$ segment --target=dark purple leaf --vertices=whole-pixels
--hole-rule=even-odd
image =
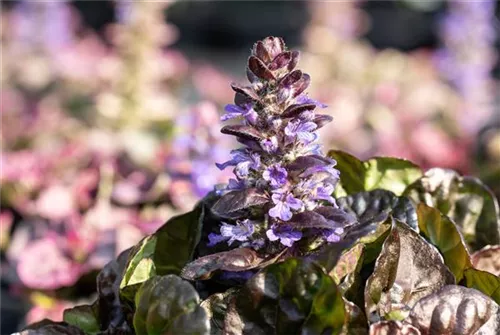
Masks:
[[[258,77],[267,80],[272,80],[276,79],[271,70],[270,71],[267,67],[261,60],[254,56],[251,56],[248,61],[248,68]]]
[[[258,141],[264,139],[264,136],[258,131],[254,128],[250,126],[242,125],[225,125],[221,130],[222,133],[225,134],[233,135],[239,137],[251,140],[255,140]]]
[[[236,92],[244,95],[252,99],[252,100],[259,101],[260,99],[259,95],[258,95],[252,87],[248,86],[242,86],[238,84],[234,83],[231,84],[232,89]]]
[[[213,213],[223,218],[238,218],[242,215],[239,212],[250,207],[263,205],[269,202],[269,199],[265,195],[254,188],[237,191],[233,191],[228,193],[224,195],[216,202],[212,208]]]
[[[271,61],[272,58],[270,56],[263,42],[264,41],[258,41],[258,42],[254,44],[253,53],[255,56],[267,63],[267,62]]]
[[[287,69],[290,71],[291,71],[295,68],[298,63],[300,56],[300,52],[298,51],[292,51],[292,58],[289,64],[288,65]]]
[[[329,229],[334,229],[340,226],[333,222],[328,220],[320,214],[312,211],[304,211],[294,215],[288,223],[295,228],[308,228]]]
[[[322,157],[315,155],[311,155],[309,156],[300,156],[297,158],[291,163],[286,166],[287,171],[291,171],[302,172],[309,168],[317,166],[325,166],[333,164],[333,162],[331,161],[326,160]]]
[[[288,51],[287,52],[283,52],[276,56],[273,60],[269,65],[269,69],[273,71],[284,67],[288,65],[292,59],[292,52]]]
[[[206,256],[199,258],[185,266],[181,273],[181,277],[188,280],[208,279],[212,276],[214,272],[218,270],[236,272],[250,270],[256,267],[264,261],[264,259],[259,257],[255,251],[249,248],[238,248],[226,252],[222,252]]]
[[[357,222],[357,220],[355,216],[351,214],[345,212],[344,210],[330,206],[323,206],[315,209],[315,212],[323,216],[326,220],[335,222],[338,225],[346,226],[351,225]]]
[[[302,71],[298,70],[294,70],[294,71],[286,75],[280,82],[279,87],[282,88],[286,88],[290,87],[294,84],[298,82],[302,77],[303,76]]]
[[[321,128],[325,125],[329,123],[333,120],[333,117],[329,116],[330,115],[319,114],[318,116],[317,114],[313,120],[313,122],[317,124],[317,129]]]
[[[247,66],[246,70],[246,74],[247,78],[251,83],[255,83],[259,81],[259,79]]]
[[[290,106],[281,114],[281,117],[285,118],[289,118],[294,117],[305,111],[311,111],[315,109],[317,105],[313,104],[294,104]]]
[[[235,95],[234,99],[234,103],[239,106],[241,107],[245,107],[248,104],[250,104],[254,102],[255,101],[247,96],[247,95],[240,93],[237,92]]]
[[[302,76],[299,81],[295,82],[292,87],[293,87],[293,93],[292,97],[294,98],[298,96],[307,89],[310,83],[310,77],[308,74],[304,73],[303,72]]]

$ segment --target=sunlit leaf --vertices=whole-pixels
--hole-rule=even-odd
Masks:
[[[500,305],[500,277],[494,275],[488,272],[475,269],[467,269],[464,274],[466,281],[466,287],[473,288],[492,298],[496,302]]]

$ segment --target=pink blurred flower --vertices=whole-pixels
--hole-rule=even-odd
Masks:
[[[73,194],[69,188],[57,184],[50,186],[42,192],[36,203],[37,213],[41,216],[56,221],[67,218],[72,215],[76,208],[75,201],[73,197]]]
[[[34,242],[25,249],[20,257],[17,267],[17,272],[22,283],[28,287],[33,289],[50,290],[70,286],[76,283],[81,273],[81,266],[64,255],[63,250],[60,245],[61,241],[54,238],[48,237]]]

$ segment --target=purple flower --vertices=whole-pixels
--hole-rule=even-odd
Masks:
[[[284,246],[290,247],[292,246],[294,242],[300,240],[302,237],[302,232],[298,231],[294,231],[289,227],[282,227],[278,229],[274,228],[273,228],[266,231],[266,235],[270,241],[275,241],[279,239],[281,244],[286,245]]]
[[[336,242],[340,241],[341,237],[341,236],[344,232],[344,228],[340,227],[339,227],[332,230],[326,231],[324,235],[327,241],[328,242],[333,243],[331,242]]]
[[[270,209],[268,213],[271,217],[278,218],[284,221],[287,221],[291,219],[292,215],[291,209],[297,210],[301,209],[303,205],[302,201],[296,198],[290,193],[286,193],[277,191],[272,196],[272,200],[275,206]]]
[[[302,94],[298,96],[295,101],[298,104],[314,104],[318,107],[323,108],[329,107],[327,105],[320,102],[316,100],[312,99],[306,94]]]
[[[244,242],[248,240],[251,235],[253,234],[255,229],[253,221],[247,219],[247,220],[242,221],[237,225],[230,225],[223,222],[220,228],[220,235],[212,233],[208,235],[209,241],[208,246],[212,246],[223,241],[227,241],[229,246],[235,241]]]
[[[286,183],[288,174],[286,170],[279,164],[275,164],[266,169],[263,173],[263,178],[270,183],[270,184],[273,188],[277,188],[282,186]]]
[[[290,121],[284,130],[287,139],[291,142],[297,138],[300,142],[304,144],[308,144],[316,140],[317,134],[313,132],[318,126],[313,122],[303,122],[300,120],[296,119]]]
[[[260,143],[262,149],[268,153],[273,153],[277,151],[278,147],[278,142],[276,136],[272,136],[271,138],[263,140]]]
[[[335,200],[332,195],[335,187],[332,184],[328,183],[322,183],[321,185],[317,186],[313,193],[312,199],[317,200],[324,200],[329,202],[333,204],[336,204]]]
[[[250,169],[257,170],[260,166],[260,156],[256,153],[252,153],[247,150],[243,149],[239,149],[231,151],[231,155],[232,159],[222,164],[216,164],[219,169],[222,170],[229,166],[236,166],[235,171],[238,177],[244,177],[248,175]]]
[[[235,118],[240,117],[244,117],[251,124],[255,124],[256,120],[257,122],[258,115],[253,108],[252,104],[246,104],[244,108],[237,105],[229,104],[225,106],[226,115],[225,113],[221,118],[221,121],[226,121]]]

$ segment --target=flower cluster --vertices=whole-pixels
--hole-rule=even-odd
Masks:
[[[317,130],[331,121],[332,117],[315,113],[316,108],[325,106],[309,97],[305,92],[310,82],[310,76],[296,68],[300,52],[288,50],[281,38],[269,37],[256,43],[248,60],[247,75],[251,85],[245,86],[233,84],[232,88],[236,92],[234,104],[227,105],[222,120],[241,119],[242,123],[223,126],[221,132],[235,136],[244,147],[231,151],[231,160],[217,166],[221,169],[234,166],[235,178],[230,180],[224,194],[213,207],[213,211],[223,218],[236,219],[236,225],[224,223],[220,229],[220,234],[212,233],[209,237],[211,245],[224,241],[231,243],[238,241],[255,248],[261,247],[267,241],[279,241],[286,246],[291,246],[306,234],[318,232],[330,242],[339,240],[345,225],[352,221],[337,208],[332,194],[340,173],[334,167],[337,162],[324,156],[317,141]]]

